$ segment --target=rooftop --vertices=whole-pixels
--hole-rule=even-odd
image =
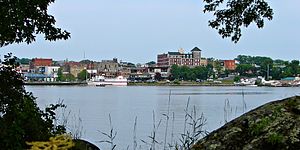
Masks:
[[[194,51],[203,51],[198,48],[199,47],[194,47],[191,51],[193,52]]]

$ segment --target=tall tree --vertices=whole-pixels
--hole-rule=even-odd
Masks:
[[[52,15],[48,14],[48,6],[56,0],[1,0],[0,3],[0,47],[10,44],[15,43],[27,42],[28,44],[36,40],[35,39],[37,34],[44,34],[45,40],[55,41],[61,39],[67,39],[70,37],[70,33],[60,28],[55,27],[55,23],[56,23],[55,19]]]
[[[209,20],[209,26],[217,30],[220,35],[224,38],[231,37],[231,40],[236,43],[238,42],[242,34],[241,31],[242,26],[248,27],[251,23],[255,23],[258,28],[263,28],[265,19],[269,20],[273,20],[273,10],[268,4],[265,0],[203,0],[206,4],[204,7],[204,12],[213,12],[215,19]]]
[[[89,76],[87,70],[86,69],[82,70],[80,73],[79,72],[77,76],[78,80],[83,81],[87,80],[87,76]]]
[[[23,81],[21,75],[16,72],[15,69],[18,64],[16,62],[16,58],[10,54],[5,57],[4,61],[0,63],[0,145],[1,149],[28,149],[25,142],[43,140],[47,140],[51,136],[65,132],[64,126],[55,126],[53,121],[56,119],[55,114],[55,109],[64,105],[52,105],[44,111],[40,110],[37,105],[35,99],[32,94],[26,91],[23,85]],[[67,39],[70,37],[70,33],[55,26],[55,18],[51,15],[48,14],[48,6],[56,0],[0,0],[0,47],[15,43],[25,42],[28,44],[34,41],[37,34],[43,34],[45,39],[46,40],[53,41],[61,39]]]

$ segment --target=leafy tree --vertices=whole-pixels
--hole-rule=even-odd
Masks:
[[[292,60],[289,66],[291,69],[291,74],[292,72],[293,76],[297,76],[298,72],[299,74],[299,68],[300,70],[299,65],[299,61],[297,60]]]
[[[37,34],[44,34],[44,38],[47,40],[53,41],[61,39],[67,39],[70,37],[70,33],[66,31],[59,28],[55,27],[55,19],[52,15],[48,14],[47,10],[49,5],[56,0],[1,0],[0,3],[0,47],[14,43],[18,43],[25,42],[28,44],[36,40],[35,39]]]
[[[171,68],[171,72],[170,70],[172,77],[172,78],[177,79],[179,79],[180,73],[179,66],[177,65],[172,65]]]
[[[54,125],[54,120],[56,119],[55,110],[59,107],[65,107],[61,104],[51,105],[43,111],[38,108],[32,93],[26,92],[23,83],[21,75],[14,71],[18,64],[16,61],[17,58],[13,57],[9,53],[1,64],[0,67],[0,144],[1,149],[29,149],[26,146],[25,141],[29,142],[34,141],[46,140],[55,135],[66,132],[64,126],[58,126]],[[37,34],[43,34],[45,39],[46,40],[53,41],[61,39],[67,39],[70,37],[70,33],[54,26],[55,24],[55,20],[53,16],[49,15],[47,10],[49,5],[56,0],[37,1],[39,0],[19,0],[15,1],[9,0],[0,0],[0,47],[2,47],[14,43],[26,42],[28,44],[34,41]]]
[[[29,64],[31,60],[32,59],[24,58],[20,58],[22,59],[17,59],[16,61],[21,64]]]
[[[250,56],[242,55],[238,55],[237,58],[234,59],[236,60],[241,64],[253,64],[252,57]]]
[[[248,68],[250,64],[252,66],[256,66],[256,68],[254,67],[252,70],[252,74],[256,75],[257,76],[267,76],[268,71],[272,70],[274,61],[269,57],[256,56],[252,56],[238,55],[236,59],[235,57],[235,60],[239,61],[240,64],[245,66],[240,66],[242,67],[246,67],[248,64]],[[246,75],[245,73],[244,75]]]
[[[57,77],[58,75],[57,80],[58,81],[63,81],[63,77],[62,68],[59,68],[58,70]]]
[[[238,42],[242,34],[241,29],[242,26],[248,27],[251,23],[255,23],[258,28],[263,28],[265,19],[272,20],[273,16],[273,10],[268,4],[265,0],[204,0],[205,4],[203,12],[212,12],[215,17],[215,19],[209,21],[209,26],[217,30],[220,35],[224,38],[231,37],[231,40],[236,43]]]
[[[57,76],[58,74],[57,81],[74,81],[77,79],[73,76],[75,75],[69,74],[71,73],[67,74],[63,74],[62,69],[63,68],[59,68],[58,71]]]
[[[241,76],[235,76],[234,78],[234,82],[239,82],[241,78],[239,77]]]
[[[274,59],[274,64],[279,65],[285,65],[286,63],[286,61],[278,59],[276,59],[275,61]]]
[[[206,68],[208,72],[208,78],[212,78],[211,77],[215,78],[215,74],[213,69],[213,65],[211,64],[207,64]]]
[[[63,74],[62,81],[67,81],[67,82],[71,81],[75,81],[76,80],[75,76],[69,73],[64,75]]]
[[[249,64],[239,64],[238,66],[237,64],[236,71],[237,72],[242,76],[254,76],[255,68],[255,67]]]
[[[11,54],[7,54],[3,62],[0,61],[2,65],[0,68],[0,134],[0,145],[1,149],[27,149],[26,142],[44,140],[48,139],[56,134],[66,133],[64,126],[55,126],[54,121],[56,118],[55,114],[55,110],[59,107],[65,107],[62,104],[52,105],[43,111],[38,108],[32,93],[26,92],[21,75],[13,70],[19,65],[16,61],[16,57],[12,57]]]
[[[200,66],[202,67],[198,66],[194,68],[193,69],[193,70],[195,74],[195,78],[192,78],[192,80],[200,79],[205,80],[208,78],[208,69],[205,67],[204,67]]]
[[[219,75],[223,73],[223,67],[222,67],[220,62],[219,61],[215,61],[214,64],[214,68],[216,69],[217,73],[217,75]]]
[[[173,65],[171,68],[171,74],[173,78],[173,79],[188,80],[195,81],[197,79],[202,79],[204,80],[208,78],[208,75],[209,69],[205,67],[199,66],[192,68],[187,67],[189,66],[183,66]]]
[[[272,75],[272,79],[279,80],[282,78],[284,78],[283,71],[283,69],[278,67],[273,67],[271,71],[270,72],[271,77]]]
[[[146,64],[150,66],[156,65],[156,62],[155,61],[151,61],[147,63]]]
[[[91,60],[85,59],[87,60],[82,60],[78,63],[85,64],[92,64],[94,62]]]
[[[88,75],[88,73],[86,69],[82,70],[80,73],[79,72],[77,76],[78,80],[82,81],[86,80],[86,78]]]

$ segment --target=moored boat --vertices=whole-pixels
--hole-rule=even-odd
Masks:
[[[127,86],[127,78],[122,77],[124,76],[119,76],[115,78],[106,78],[103,76],[97,76],[90,79],[92,80],[87,82],[88,85],[99,86],[113,85],[114,86]]]

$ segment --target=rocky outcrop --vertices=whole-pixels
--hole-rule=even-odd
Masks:
[[[210,150],[252,150],[256,149],[271,150],[280,150],[284,149],[299,150],[300,148],[300,97],[298,96],[293,97],[268,103],[245,114],[229,122],[222,127],[214,131],[207,136],[197,142],[192,148],[194,150],[203,150],[201,149]]]
[[[75,142],[75,146],[72,148],[70,149],[73,150],[100,150],[97,146],[85,140],[79,139],[75,139],[77,140],[72,140]]]

